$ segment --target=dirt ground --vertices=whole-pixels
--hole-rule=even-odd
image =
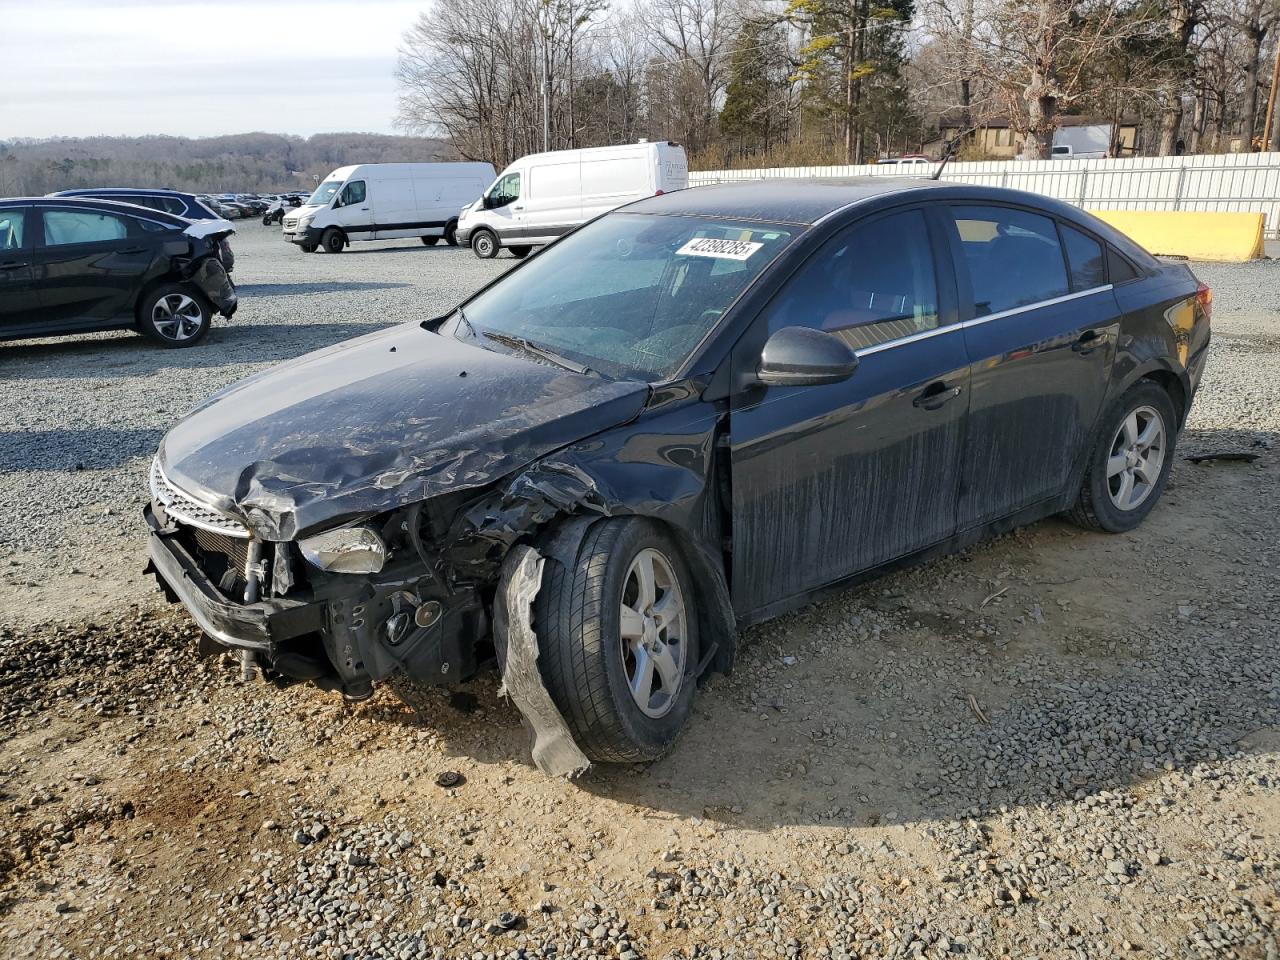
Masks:
[[[1279,956],[1280,896],[1280,320],[1274,299],[1216,316],[1212,366],[1163,501],[1142,528],[1121,536],[1092,535],[1053,519],[947,558],[855,588],[747,634],[736,671],[702,690],[691,728],[668,758],[647,767],[595,768],[573,783],[545,778],[532,767],[519,717],[488,676],[418,716],[384,692],[355,707],[304,685],[278,690],[195,654],[196,635],[183,613],[141,593],[59,607],[43,587],[35,610],[13,576],[0,603],[0,953],[14,957],[826,957]],[[1255,462],[1188,463],[1183,455],[1226,450],[1259,454]],[[456,786],[437,785],[446,770],[462,775]]]

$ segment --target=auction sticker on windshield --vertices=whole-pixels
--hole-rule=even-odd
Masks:
[[[744,261],[757,251],[763,247],[764,243],[703,237],[692,240],[676,251],[676,255],[697,256]]]

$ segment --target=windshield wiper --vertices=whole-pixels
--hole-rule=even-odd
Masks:
[[[573,372],[585,375],[594,375],[595,371],[587,367],[554,352],[525,338],[503,333],[485,330],[482,335],[486,338],[510,347],[523,350]]]

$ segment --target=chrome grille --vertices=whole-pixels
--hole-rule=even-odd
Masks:
[[[297,228],[298,221],[298,217],[286,217],[283,221],[283,229],[287,231],[293,231]]]
[[[222,535],[226,537],[248,540],[251,531],[237,520],[200,503],[173,485],[164,474],[157,456],[153,461],[150,474],[150,490],[153,501],[161,506],[172,519],[195,528]]]

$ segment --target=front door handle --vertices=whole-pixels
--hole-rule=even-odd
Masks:
[[[1108,335],[1106,331],[1098,330],[1087,330],[1079,336],[1072,346],[1072,350],[1082,355],[1087,355],[1107,343]]]
[[[8,261],[4,262],[0,262],[0,270],[8,270],[19,269],[27,266],[27,263],[20,261]]]
[[[136,246],[134,247],[126,248],[117,252],[127,255],[132,255],[147,252],[147,248],[140,246]]]
[[[950,386],[942,381],[935,381],[913,399],[913,406],[926,410],[935,410],[961,394],[962,390],[961,386]]]
[[[523,205],[515,205],[511,208],[514,210],[521,210],[525,209]]]

